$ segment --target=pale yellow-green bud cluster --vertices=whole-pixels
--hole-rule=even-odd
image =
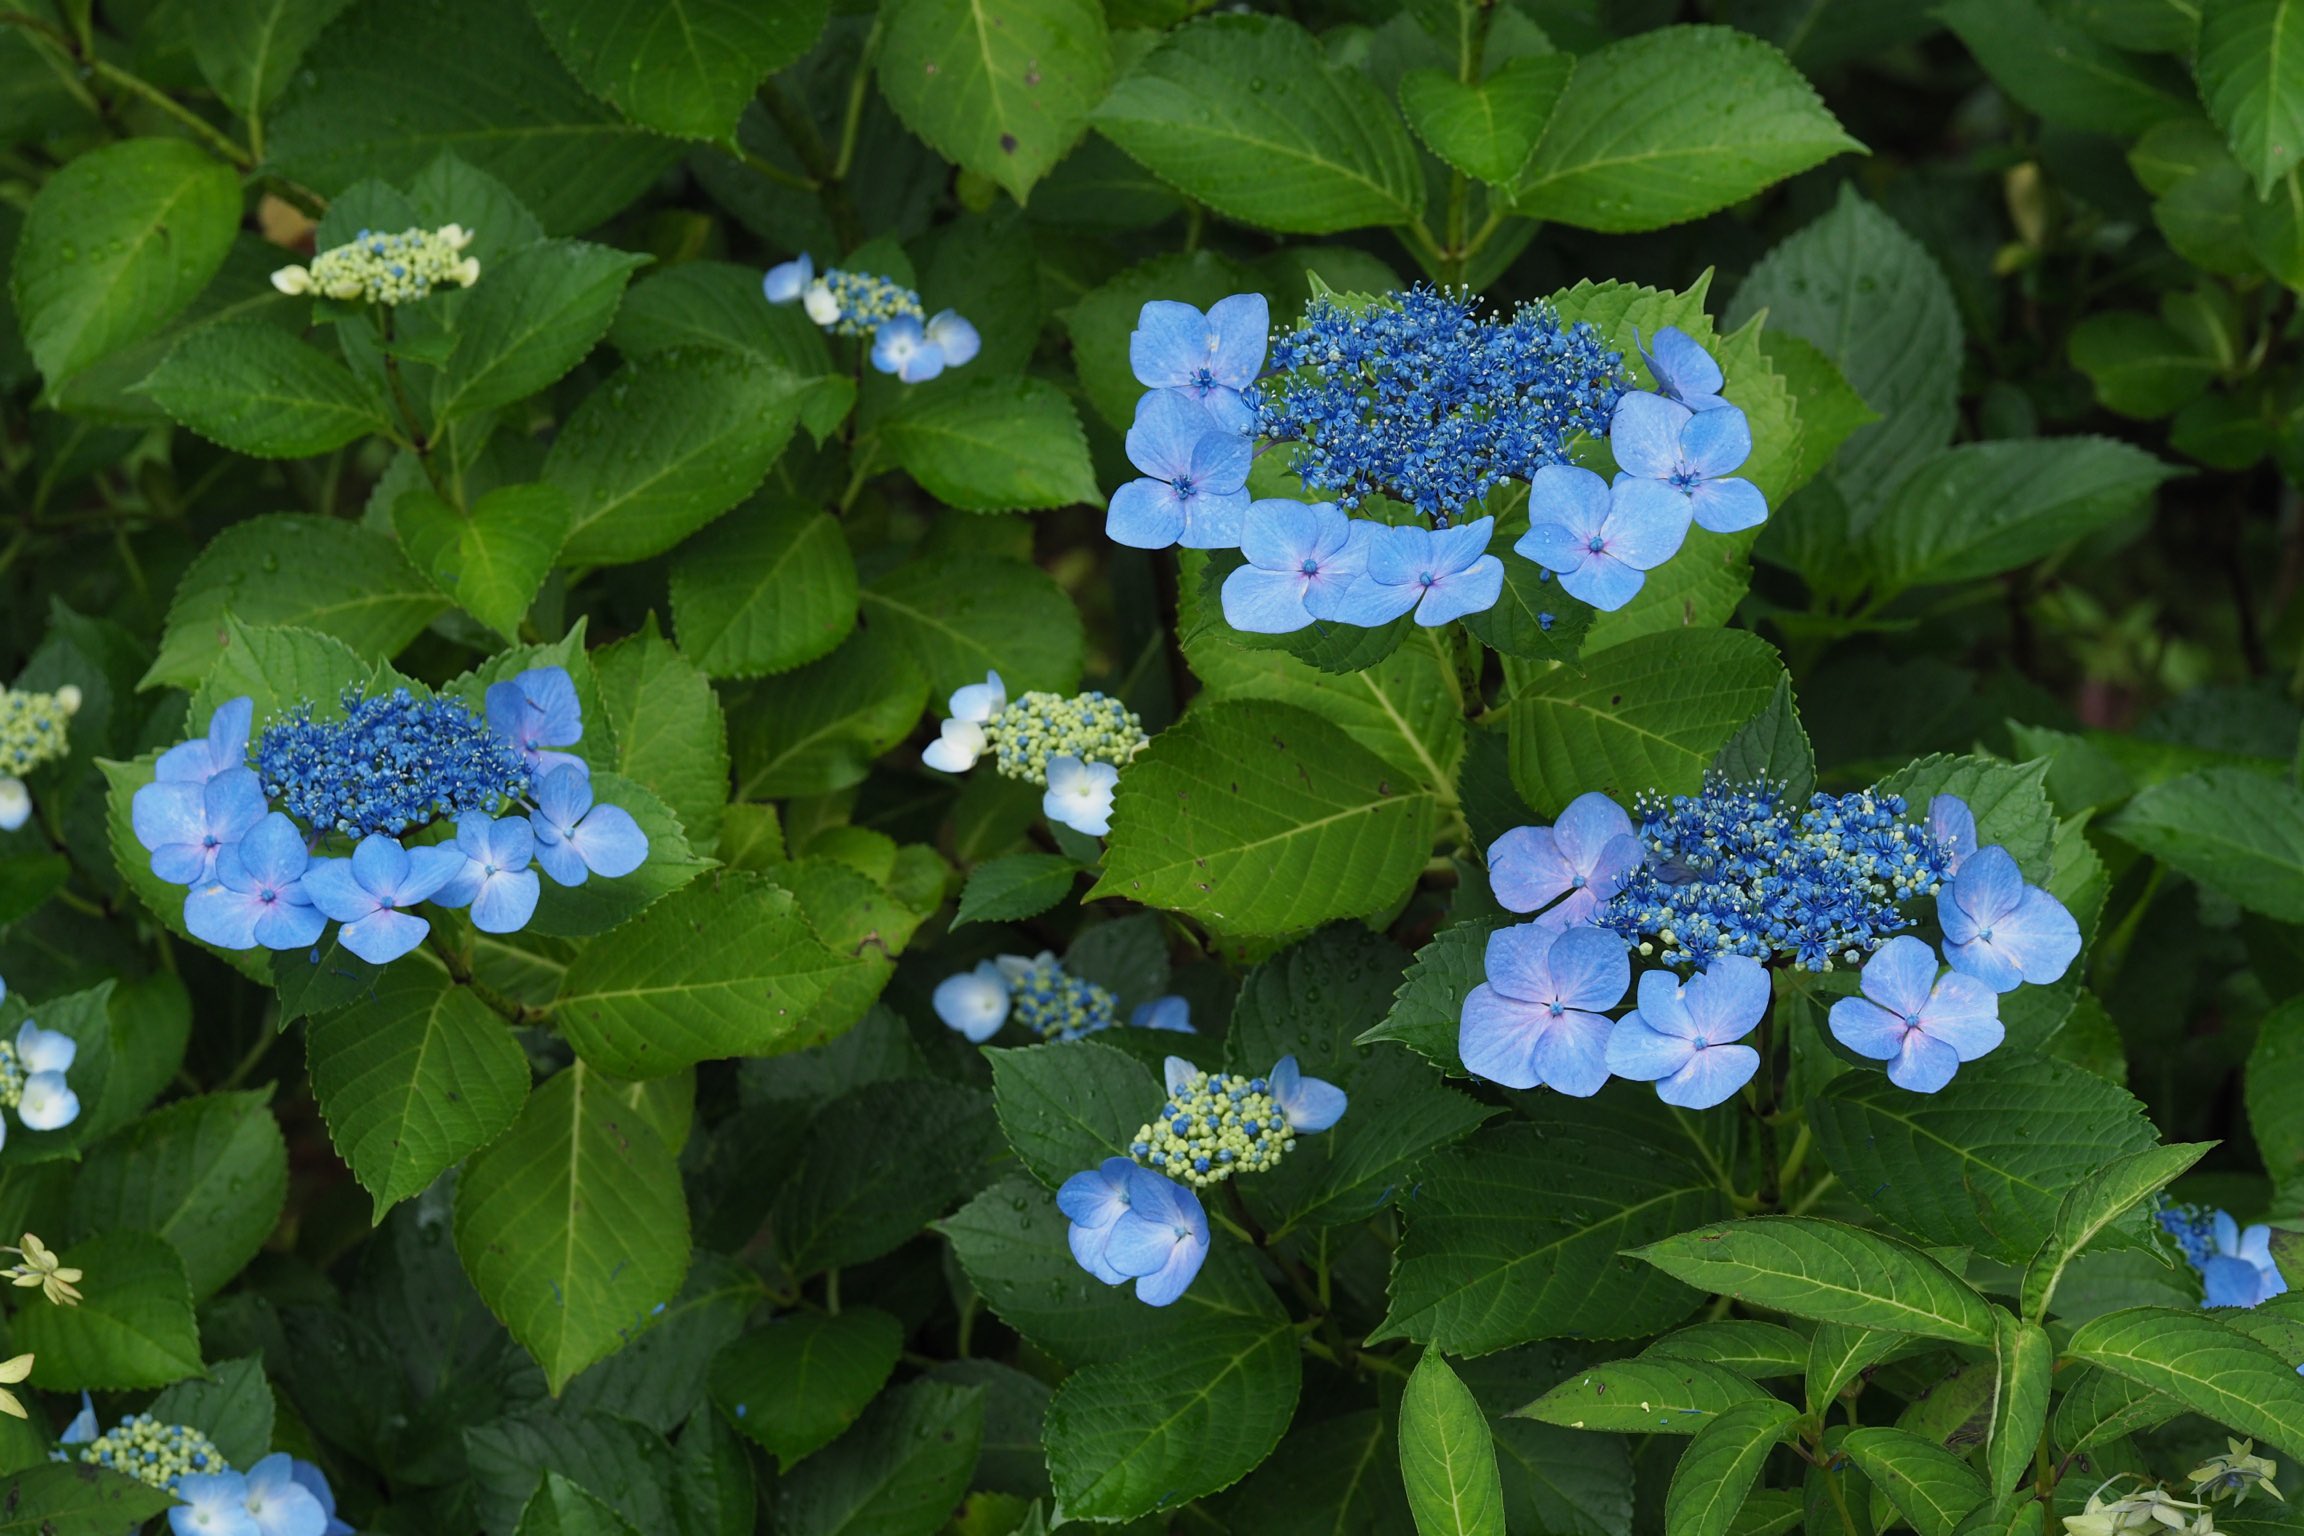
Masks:
[[[1070,697],[1037,690],[1023,695],[984,725],[984,734],[996,752],[999,773],[1045,786],[1048,760],[1067,755],[1084,763],[1103,762],[1122,767],[1149,742],[1138,717],[1118,701],[1096,691]]]
[[[1196,1072],[1175,1091],[1154,1121],[1141,1127],[1130,1148],[1137,1161],[1184,1182],[1204,1188],[1240,1172],[1261,1172],[1272,1168],[1295,1144],[1293,1131],[1272,1097],[1266,1079]]]
[[[7,1040],[0,1040],[0,1108],[14,1109],[21,1103],[27,1080],[27,1075],[14,1045]]]
[[[228,1463],[208,1436],[189,1426],[164,1423],[147,1414],[137,1414],[80,1447],[77,1460],[135,1477],[156,1488],[173,1491],[179,1478],[187,1474],[211,1474],[229,1470]]]
[[[24,692],[0,688],[0,775],[19,776],[46,761],[62,758],[68,750],[67,724],[82,702],[79,689],[68,686],[54,693]]]
[[[281,292],[292,295],[316,292],[338,300],[360,300],[391,305],[421,300],[442,283],[470,287],[481,271],[476,258],[461,255],[474,236],[454,223],[437,230],[412,228],[393,235],[362,229],[352,241],[319,254],[308,268],[293,265],[274,272],[272,282]]]

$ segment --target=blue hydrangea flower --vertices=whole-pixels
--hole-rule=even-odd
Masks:
[[[277,1451],[261,1459],[247,1471],[188,1475],[181,1479],[175,1492],[186,1502],[170,1511],[171,1530],[179,1536],[326,1536],[329,1518],[312,1492],[296,1480],[290,1455]]]
[[[957,973],[939,982],[932,995],[932,1008],[943,1023],[977,1045],[991,1039],[1005,1023],[1011,1008],[1011,989],[1006,974],[998,963],[986,959],[970,971]]]
[[[1249,562],[1228,575],[1220,591],[1225,619],[1232,628],[1249,633],[1289,633],[1322,619],[1337,618],[1349,589],[1366,570],[1368,535],[1375,525],[1350,520],[1331,502],[1307,504],[1283,497],[1253,501],[1245,512],[1238,545]]]
[[[1977,822],[1972,810],[1962,797],[1941,792],[1931,799],[1928,811],[1929,833],[1947,857],[1946,874],[1957,876],[1967,861],[1980,847]]]
[[[1126,438],[1127,456],[1144,477],[1124,485],[1114,494],[1108,511],[1107,534],[1116,542],[1136,548],[1157,549],[1180,543],[1187,548],[1229,548],[1237,545],[1250,496],[1245,487],[1253,453],[1247,440],[1220,427],[1204,408],[1179,391],[1161,390],[1143,395]]]
[[[769,268],[763,276],[763,292],[769,303],[784,304],[798,300],[814,282],[815,272],[811,254],[803,253],[796,258]]]
[[[1253,432],[1257,414],[1241,395],[1257,378],[1265,359],[1269,334],[1269,305],[1261,293],[1229,295],[1204,313],[1191,304],[1164,300],[1145,303],[1130,339],[1130,364],[1137,380],[1151,389],[1181,391],[1203,406],[1219,427],[1245,436]]]
[[[244,768],[227,768],[206,779],[183,778],[141,786],[131,800],[132,827],[140,843],[150,852],[153,874],[176,884],[191,886],[213,881],[220,852],[234,845],[266,816],[265,796],[257,773]]]
[[[1886,1062],[1889,1081],[1912,1092],[1935,1093],[1950,1082],[1961,1063],[1979,1058],[1999,1046],[2005,1037],[1994,991],[1974,977],[1955,970],[1940,975],[1936,951],[1918,938],[1903,934],[1884,942],[1864,965],[1861,978],[1862,997],[1839,999],[1828,1015],[1833,1035],[1859,1056]]]
[[[1103,1258],[1113,1271],[1135,1279],[1137,1299],[1154,1306],[1168,1306],[1184,1293],[1203,1265],[1210,1245],[1210,1227],[1201,1202],[1191,1190],[1140,1165],[1132,1165],[1126,1179],[1127,1212],[1103,1247]]]
[[[1436,531],[1418,526],[1370,525],[1367,537],[1367,565],[1362,574],[1335,604],[1335,616],[1342,621],[1369,627],[1383,625],[1412,610],[1417,623],[1428,628],[1492,607],[1502,591],[1502,562],[1486,552],[1495,519],[1483,517],[1467,524]]]
[[[59,1445],[74,1445],[94,1441],[100,1433],[100,1425],[89,1392],[83,1389],[81,1406],[59,1437]],[[62,1452],[51,1455],[51,1460],[69,1460]]]
[[[1131,1027],[1171,1032],[1197,1033],[1190,1021],[1189,1002],[1184,996],[1170,994],[1141,1003],[1132,1011],[1129,1022]]]
[[[1630,964],[1623,940],[1598,927],[1555,928],[1531,922],[1491,933],[1485,951],[1485,980],[1468,995],[1460,1018],[1459,1053],[1468,1071],[1506,1086],[1525,1089],[1543,1085],[1579,1098],[1594,1095],[1608,1079],[1607,1041],[1615,1024],[1601,1011],[1619,1004],[1630,984]]]
[[[1087,763],[1068,755],[1051,756],[1046,765],[1047,784],[1041,808],[1048,818],[1085,835],[1101,837],[1109,834],[1118,770],[1111,763]]]
[[[1348,1107],[1347,1094],[1335,1085],[1303,1074],[1293,1054],[1281,1058],[1269,1075],[1269,1092],[1292,1130],[1301,1133],[1315,1133],[1331,1128]]]
[[[517,749],[532,779],[565,765],[589,772],[582,758],[556,749],[576,745],[583,737],[580,702],[571,675],[563,668],[556,666],[526,670],[513,678],[490,685],[483,699],[489,728]]]
[[[540,898],[540,878],[529,868],[534,852],[534,836],[529,822],[515,817],[495,820],[476,812],[459,817],[454,848],[465,862],[457,874],[436,894],[435,901],[447,907],[469,907],[474,928],[486,933],[510,933],[525,928]]]
[[[1123,1220],[1131,1214],[1128,1193],[1129,1179],[1139,1166],[1127,1157],[1112,1157],[1095,1169],[1071,1175],[1057,1191],[1057,1205],[1070,1223],[1067,1240],[1075,1260],[1096,1279],[1109,1286],[1120,1284],[1133,1277],[1111,1265],[1105,1251]]]
[[[49,1131],[63,1128],[77,1119],[82,1106],[65,1078],[77,1056],[77,1041],[62,1032],[43,1029],[28,1018],[20,1026],[14,1041],[16,1067],[24,1076],[14,1108],[20,1123],[32,1131]]]
[[[1606,1059],[1610,1072],[1629,1079],[1653,1081],[1663,1102],[1691,1109],[1709,1108],[1725,1101],[1753,1077],[1761,1062],[1756,1050],[1736,1043],[1756,1027],[1769,1002],[1771,984],[1761,963],[1744,956],[1723,956],[1683,985],[1670,971],[1650,970],[1640,977],[1637,1008],[1618,1021],[1608,1039]]]
[[[304,888],[319,911],[342,924],[339,941],[354,954],[374,964],[385,964],[414,950],[429,933],[429,921],[402,910],[430,899],[462,870],[467,860],[452,846],[424,846],[409,850],[385,834],[373,833],[361,840],[350,858],[315,861],[304,876]]]
[[[2160,1224],[2175,1237],[2188,1262],[2201,1274],[2204,1284],[2203,1307],[2253,1307],[2289,1289],[2269,1247],[2270,1227],[2259,1222],[2242,1229],[2229,1212],[2174,1205],[2157,1213]]]
[[[1946,942],[1946,956],[1957,970],[1975,977],[1997,992],[2008,992],[2027,982],[2040,986],[2059,980],[2078,954],[2082,943],[2076,920],[2051,894],[2024,881],[2013,856],[1996,844],[1977,851],[1938,896],[1937,911]]]
[[[207,735],[182,742],[163,753],[156,763],[155,773],[157,781],[203,783],[226,771],[245,767],[247,746],[253,719],[253,698],[243,696],[220,705],[214,713]]]
[[[633,872],[645,862],[650,844],[632,816],[617,805],[595,804],[589,776],[575,768],[562,767],[546,773],[535,787],[536,810],[527,818],[534,837],[534,860],[546,874],[563,886],[582,885],[591,873],[614,879]]]
[[[310,860],[304,839],[288,816],[275,812],[265,815],[236,845],[219,850],[213,880],[193,888],[184,901],[184,922],[194,937],[222,948],[292,950],[313,945],[327,924],[303,884]]]
[[[355,1529],[336,1515],[336,1500],[328,1481],[321,1469],[311,1462],[296,1459],[292,1463],[292,1476],[297,1484],[311,1494],[320,1507],[326,1519],[323,1536],[356,1536]]]
[[[927,343],[939,350],[944,368],[960,367],[973,360],[980,349],[980,336],[973,324],[953,310],[946,309],[931,317],[925,324],[924,333]]]
[[[183,1502],[169,1509],[169,1526],[174,1536],[262,1536],[246,1507],[247,1484],[244,1475],[230,1472],[187,1474],[178,1480],[174,1493]]]
[[[1491,888],[1498,902],[1508,910],[1522,913],[1543,912],[1537,921],[1556,928],[1588,923],[1601,903],[1613,896],[1626,878],[1644,862],[1645,855],[1626,812],[1604,793],[1588,792],[1571,801],[1551,827],[1516,827],[1497,839],[1488,852]]]
[[[1612,489],[1599,475],[1575,466],[1548,466],[1538,471],[1530,486],[1530,529],[1514,544],[1515,552],[1556,573],[1568,593],[1602,611],[1621,609],[1641,589],[1647,571],[1670,560],[1683,544],[1691,519],[1686,497],[1650,497],[1634,491],[1641,482],[1625,480]]]
[[[928,339],[923,322],[908,316],[901,316],[884,322],[878,329],[870,353],[871,364],[880,372],[895,375],[904,383],[924,382],[938,376],[946,367],[943,349]]]
[[[255,756],[266,796],[313,831],[338,831],[356,839],[377,832],[397,837],[445,817],[472,810],[493,810],[527,793],[531,778],[513,738],[494,731],[457,699],[416,697],[407,687],[372,696],[355,686],[340,696],[345,718],[336,722],[317,721],[308,702],[262,732]]]
[[[1699,412],[1655,394],[1633,391],[1617,402],[1610,430],[1610,447],[1625,478],[1624,495],[1643,511],[1687,513],[1698,526],[1717,533],[1736,532],[1765,522],[1768,507],[1757,487],[1732,474],[1749,457],[1752,447],[1749,426],[1741,410],[1726,404]]]
[[[1655,333],[1652,346],[1641,342],[1638,331],[1634,331],[1635,343],[1655,380],[1660,394],[1695,411],[1704,411],[1726,404],[1720,395],[1725,378],[1716,360],[1695,340],[1677,327],[1665,326]]]
[[[990,745],[990,734],[986,727],[1007,709],[1008,701],[1003,680],[996,671],[987,671],[985,683],[965,685],[950,695],[947,718],[941,722],[939,738],[922,751],[922,760],[928,766],[945,772],[959,773],[971,768]]]

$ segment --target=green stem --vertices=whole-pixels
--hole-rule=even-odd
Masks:
[[[825,1308],[828,1315],[836,1317],[840,1314],[840,1269],[835,1266],[826,1271],[825,1280]]]
[[[770,161],[746,149],[732,138],[721,147],[754,172],[776,183],[812,193],[820,190],[818,183],[811,179],[795,175]]]
[[[1434,278],[1440,278],[1445,270],[1446,258],[1430,231],[1419,221],[1395,227],[1401,241]]]
[[[853,162],[870,75],[882,29],[881,15],[877,11],[860,51],[855,70],[851,80],[837,153],[832,169],[832,180],[844,181]]]
[[[845,252],[862,244],[866,237],[863,225],[838,177],[833,157],[806,111],[787,96],[775,78],[762,85],[757,97],[816,183],[819,197]]]
[[[197,115],[148,82],[99,58],[87,60],[96,77],[125,89],[175,118],[191,130],[214,152],[242,171],[250,169],[255,162],[246,150]]]

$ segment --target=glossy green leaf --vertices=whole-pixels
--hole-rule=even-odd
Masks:
[[[542,483],[500,487],[480,497],[466,513],[424,488],[404,492],[392,505],[392,524],[409,559],[440,591],[501,636],[514,638],[556,560],[573,515],[569,500],[559,488]]]
[[[2022,566],[2130,514],[2176,471],[2140,449],[2108,438],[2063,437],[1964,444],[1929,460],[1906,480],[1866,530],[1865,541],[1874,570],[1882,581],[1896,587],[1974,581]]]
[[[919,1380],[881,1398],[847,1434],[777,1482],[775,1528],[792,1536],[929,1536],[945,1524],[966,1489],[978,1458],[983,1428],[983,1389]]]
[[[994,1099],[1004,1136],[1028,1170],[1053,1190],[1072,1174],[1096,1168],[1105,1158],[1126,1157],[1138,1130],[1155,1117],[1167,1094],[1156,1072],[1125,1052],[1091,1039],[1017,1049],[987,1049],[993,1072]]]
[[[541,240],[517,250],[504,262],[484,266],[482,279],[458,308],[453,350],[436,375],[430,404],[433,420],[444,422],[509,405],[554,383],[577,365],[608,330],[632,271],[646,263],[646,257],[581,240]]]
[[[58,1249],[62,1265],[84,1271],[83,1300],[73,1307],[32,1306],[19,1313],[12,1324],[14,1348],[34,1355],[31,1384],[50,1391],[121,1390],[162,1386],[200,1373],[203,1368],[192,1294],[179,1253],[168,1240],[148,1232],[118,1229]]]
[[[2058,126],[2133,136],[2190,108],[2179,72],[2159,62],[2104,45],[2041,1],[1954,0],[1937,11],[2009,96]]]
[[[724,139],[733,135],[738,116],[764,78],[806,52],[825,23],[825,0],[793,0],[765,8],[730,0],[533,0],[531,8],[547,41],[576,78],[636,124],[678,137]]]
[[[2062,1198],[2053,1229],[2028,1264],[2022,1284],[2022,1305],[2025,1316],[2037,1319],[2045,1314],[2059,1282],[2073,1260],[2132,1209],[2189,1169],[2214,1143],[2181,1143],[2149,1147],[2112,1159],[2072,1186]],[[2260,1141],[2264,1134],[2262,1119],[2256,1119]]]
[[[1986,1346],[1993,1335],[1992,1310],[1978,1293],[1927,1254],[1899,1240],[1834,1221],[1805,1217],[1765,1217],[1718,1223],[1681,1232],[1638,1250],[1638,1256],[1690,1285],[1743,1298],[1752,1304],[1830,1322]]]
[[[2113,833],[2181,873],[2253,911],[2284,922],[2304,921],[2304,793],[2287,781],[2236,769],[2211,767],[2144,789],[2108,824]]]
[[[122,1229],[155,1234],[176,1247],[195,1298],[204,1298],[221,1288],[254,1257],[278,1223],[288,1194],[288,1151],[265,1092],[241,1092],[184,1098],[147,1114],[89,1149],[74,1184],[67,1231],[75,1241]]]
[[[1062,854],[1020,853],[989,860],[970,873],[953,922],[954,927],[973,921],[1010,921],[1033,917],[1060,903],[1072,890],[1082,867]]]
[[[1478,1402],[1437,1351],[1425,1351],[1410,1377],[1400,1403],[1399,1458],[1409,1506],[1421,1536],[1504,1536],[1505,1509],[1493,1438]]]
[[[729,794],[727,731],[719,699],[702,671],[656,632],[652,618],[642,631],[593,653],[603,713],[616,745],[605,766],[655,792],[677,815],[683,828],[698,846],[711,847],[717,839]]]
[[[871,1308],[851,1308],[837,1315],[797,1312],[748,1332],[722,1349],[711,1362],[711,1397],[742,1432],[778,1458],[786,1469],[833,1440],[849,1427],[880,1390],[897,1363],[903,1337],[903,1326],[891,1315]]]
[[[866,584],[861,594],[863,620],[907,648],[934,695],[943,696],[962,686],[983,683],[987,671],[999,671],[1012,700],[1029,689],[1069,693],[1078,681],[1086,642],[1076,607],[1046,572],[1024,562],[977,555],[907,561]]]
[[[1769,1397],[1738,1403],[1700,1423],[1675,1469],[1665,1503],[1665,1528],[1670,1536],[1726,1536],[1773,1449],[1789,1434],[1799,1415],[1791,1405]]]
[[[904,123],[947,158],[1006,189],[1020,203],[1032,189],[1079,139],[1112,78],[1112,52],[1102,8],[1091,0],[900,0],[889,7],[878,72],[881,90]]]
[[[2047,1423],[2056,1353],[2048,1334],[2037,1324],[2001,1311],[1995,1318],[1994,1360],[1995,1382],[1986,1455],[1987,1491],[1998,1500],[2017,1488],[2031,1471]]]
[[[43,1461],[0,1478],[0,1532],[7,1536],[113,1536],[134,1530],[175,1503],[170,1494],[137,1478],[102,1468]]]
[[[2196,57],[2200,96],[2260,193],[2266,193],[2304,157],[2304,7],[2295,0],[2218,0],[2202,6]]]
[[[756,677],[784,671],[828,654],[853,630],[857,614],[859,578],[840,525],[826,513],[800,504],[771,501],[764,505],[748,505],[683,545],[669,573],[673,621],[683,652],[710,677],[724,678]]]
[[[1062,391],[1042,379],[1018,377],[971,379],[955,387],[912,395],[880,424],[879,434],[894,461],[939,500],[966,511],[990,513],[1041,509],[1103,501],[1076,412]]]
[[[185,335],[147,382],[144,388],[176,422],[228,449],[260,458],[297,458],[326,452],[364,437],[396,430],[381,405],[342,362],[270,325],[250,319],[203,326]]]
[[[2288,1456],[2304,1455],[2304,1376],[2272,1349],[2206,1313],[2157,1307],[2137,1307],[2108,1313],[2083,1324],[2066,1344],[2063,1353],[2176,1399],[2187,1407],[2239,1434],[2259,1438]]]
[[[1842,1447],[1919,1536],[1950,1536],[1987,1495],[1983,1480],[1959,1456],[1915,1434],[1893,1427],[1863,1427],[1848,1432]]]
[[[1778,1401],[1755,1382],[1724,1367],[1688,1360],[1642,1358],[1617,1361],[1573,1372],[1569,1377],[1517,1411],[1515,1415],[1570,1429],[1645,1434],[1693,1435],[1739,1406]]]
[[[1467,84],[1438,69],[1411,70],[1400,82],[1401,106],[1410,126],[1429,149],[1467,176],[1508,189],[1528,162],[1567,83],[1575,61],[1565,53],[1517,58],[1476,84]]]

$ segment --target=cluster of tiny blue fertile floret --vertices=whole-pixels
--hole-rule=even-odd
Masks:
[[[160,1489],[174,1493],[182,1476],[227,1471],[228,1464],[210,1438],[188,1425],[165,1423],[144,1412],[125,1418],[111,1430],[80,1443],[76,1460],[129,1475]]]
[[[1070,972],[1050,951],[1033,956],[1001,955],[946,978],[935,990],[931,1003],[944,1024],[977,1044],[989,1040],[1012,1018],[1042,1040],[1068,1041],[1115,1026],[1117,998],[1108,988]],[[1132,1026],[1190,1033],[1189,1006],[1182,997],[1167,996],[1143,1003],[1129,1020]]]
[[[990,672],[983,684],[967,684],[950,695],[948,716],[940,724],[938,739],[923,750],[922,762],[948,774],[965,772],[990,751],[1002,775],[1044,786],[1043,812],[1051,819],[1089,836],[1106,836],[1120,769],[1149,742],[1138,715],[1099,691],[1068,696],[1033,690],[1010,703],[998,672]]]
[[[1578,433],[1603,433],[1624,387],[1620,354],[1608,350],[1590,323],[1563,325],[1547,304],[1525,302],[1509,315],[1483,314],[1469,293],[1420,285],[1374,305],[1347,304],[1323,296],[1307,307],[1300,327],[1271,341],[1268,377],[1248,391],[1260,437],[1296,444],[1294,470],[1304,483],[1349,510],[1373,494],[1408,503],[1440,527],[1506,480],[1528,480],[1542,466],[1566,462],[1569,441]]]
[[[1283,1057],[1264,1078],[1205,1071],[1184,1058],[1171,1056],[1164,1063],[1168,1099],[1134,1139],[1130,1157],[1114,1157],[1068,1178],[1058,1191],[1057,1205],[1069,1222],[1068,1242],[1076,1262],[1105,1285],[1133,1282],[1138,1300],[1163,1307],[1182,1295],[1204,1263],[1213,1234],[1196,1191],[1238,1173],[1266,1171],[1294,1146],[1295,1136],[1328,1130],[1349,1106],[1343,1089],[1303,1074],[1294,1056]]]
[[[974,359],[981,342],[975,327],[955,311],[945,310],[929,318],[916,291],[878,275],[831,268],[817,276],[812,256],[805,254],[769,269],[763,277],[763,296],[776,305],[798,301],[813,323],[836,336],[872,336],[871,361],[876,369],[908,383],[924,382]]]
[[[318,720],[310,703],[300,704],[284,719],[266,728],[256,744],[256,766],[266,798],[308,825],[357,838],[376,831],[396,836],[445,816],[497,811],[528,793],[529,776],[520,752],[456,699],[415,697],[405,688],[370,696],[357,684],[342,693],[340,720]]]
[[[132,801],[132,825],[157,877],[187,887],[183,919],[192,936],[222,948],[292,950],[314,946],[333,919],[343,948],[374,964],[388,963],[424,942],[430,922],[406,910],[423,903],[465,910],[481,932],[510,933],[526,927],[541,895],[538,871],[563,886],[629,874],[647,860],[648,840],[628,811],[595,801],[588,765],[565,748],[582,740],[583,728],[575,683],[564,668],[535,668],[487,688],[485,722],[458,700],[420,696],[406,687],[373,697],[357,687],[343,692],[341,720],[322,720],[307,700],[264,730],[250,768],[251,698],[231,699],[216,710],[207,733],[168,750]],[[454,828],[450,841],[412,841],[435,824]]]
[[[1902,797],[1866,791],[1836,796],[1818,792],[1803,809],[1787,804],[1779,785],[1734,782],[1713,775],[1697,795],[1642,795],[1635,800],[1637,834],[1648,859],[1601,908],[1594,921],[1634,943],[1655,939],[1664,963],[1704,965],[1723,953],[1765,960],[1782,954],[1810,971],[1859,962],[1889,936],[1912,926],[1899,904],[1934,892],[1950,871],[1951,857],[1923,828],[1907,821]]]
[[[1009,975],[1011,1015],[1027,1029],[1045,1040],[1067,1040],[1112,1027],[1116,998],[1108,988],[1074,975],[1045,953],[1015,968]]]

